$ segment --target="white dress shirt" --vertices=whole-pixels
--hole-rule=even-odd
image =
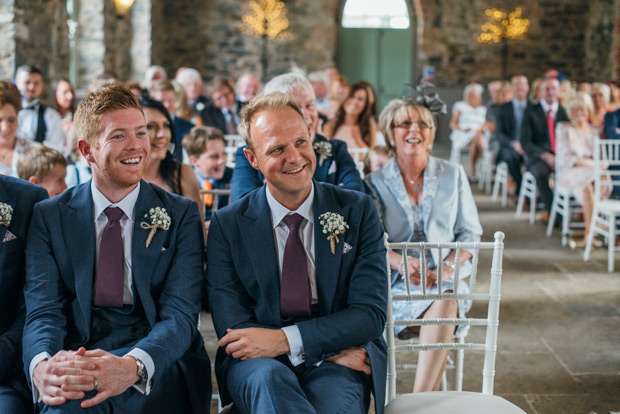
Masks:
[[[93,208],[96,237],[96,259],[95,268],[97,268],[99,257],[99,248],[102,234],[108,219],[104,212],[105,209],[111,206],[120,208],[125,214],[120,221],[124,247],[124,270],[125,278],[124,282],[123,305],[133,305],[132,254],[132,246],[134,223],[135,206],[140,190],[140,184],[119,202],[115,204],[110,202],[99,190],[91,180],[91,190],[93,202]],[[142,384],[132,386],[140,392],[148,395],[150,392],[150,378],[152,378],[155,371],[154,363],[150,355],[140,348],[134,348],[124,356],[131,356],[142,361],[147,371],[147,381]],[[29,372],[31,381],[34,369],[39,362],[51,358],[50,354],[46,352],[42,352],[34,357],[29,366]],[[33,394],[33,401],[39,401],[39,395],[38,390],[33,384],[32,390]]]
[[[62,119],[59,113],[52,108],[46,106],[43,116],[46,126],[46,132],[43,144],[60,152],[66,156],[66,137],[62,128]],[[22,100],[22,105],[23,109],[18,112],[18,129],[17,136],[22,137],[30,141],[35,141],[38,124],[38,113],[39,101],[37,99],[29,102]]]
[[[268,185],[266,191],[267,200],[270,210],[272,221],[277,254],[278,254],[278,264],[281,276],[285,245],[289,234],[289,230],[285,223],[282,221],[287,215],[296,213],[305,218],[300,226],[300,233],[304,249],[306,253],[311,290],[312,300],[312,304],[318,303],[318,298],[316,282],[314,237],[314,218],[313,211],[314,189],[312,185],[311,191],[307,198],[297,210],[292,211],[280,204],[271,194]],[[296,325],[293,325],[282,328],[286,336],[289,343],[290,351],[288,355],[290,361],[293,366],[297,366],[305,361],[303,343],[299,329]]]
[[[557,101],[550,105],[549,105],[544,99],[540,101],[542,108],[545,114],[546,117],[548,113],[550,109],[551,110],[551,114],[553,119],[555,120],[557,113],[559,109],[559,102],[557,102]]]

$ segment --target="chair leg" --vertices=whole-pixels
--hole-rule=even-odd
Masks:
[[[615,252],[616,230],[616,225],[615,221],[616,217],[614,214],[610,214],[609,217],[608,229],[609,233],[608,250],[608,272],[611,273],[614,271],[614,258]]]
[[[571,214],[570,207],[570,196],[566,195],[561,201],[563,205],[560,210],[562,213],[562,246],[566,246],[568,242],[568,238],[569,224]]]
[[[536,202],[537,196],[536,192],[534,190],[533,196],[530,201],[530,219],[529,221],[530,225],[534,225],[535,221],[536,206]]]
[[[558,204],[558,195],[557,192],[554,196],[552,203],[552,207],[550,212],[548,224],[547,225],[546,236],[549,237],[551,236],[553,230],[556,214],[557,216]]]
[[[597,225],[598,217],[598,213],[596,207],[592,214],[591,223],[589,231],[587,237],[585,249],[583,258],[584,262],[588,262],[590,258],[590,255],[592,247],[593,240],[595,233],[595,229]]]
[[[457,349],[456,353],[455,370],[455,391],[462,391],[463,379],[464,357],[464,349]],[[458,339],[458,344],[465,344],[465,337],[461,335]]]

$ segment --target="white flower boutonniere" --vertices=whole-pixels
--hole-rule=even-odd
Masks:
[[[0,225],[4,225],[8,227],[10,225],[12,218],[13,211],[13,207],[8,204],[4,203],[0,203]]]
[[[326,158],[332,156],[332,145],[330,142],[326,141],[321,141],[313,144],[313,147],[315,151],[319,154],[319,166],[322,166]]]
[[[205,104],[202,102],[198,102],[196,105],[195,110],[196,108],[196,112],[200,112],[205,109]]]
[[[161,229],[165,231],[169,229],[171,222],[170,216],[166,212],[165,208],[158,207],[150,209],[148,214],[145,214],[145,218],[150,218],[150,223],[144,222],[144,221],[140,224],[142,229],[150,229],[150,232],[146,241],[145,246],[148,248],[155,234],[157,229]]]
[[[327,239],[330,241],[330,245],[332,254],[335,254],[336,250],[336,243],[339,243],[338,235],[342,235],[349,227],[342,216],[336,213],[327,212],[319,216],[320,223],[323,227],[323,233],[328,235]]]

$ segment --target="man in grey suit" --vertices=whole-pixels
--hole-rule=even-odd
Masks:
[[[22,335],[26,311],[23,299],[23,290],[25,270],[25,250],[28,228],[35,203],[48,197],[47,192],[42,187],[34,185],[26,181],[0,175],[0,356],[0,413],[32,413],[33,409],[30,395],[22,367]]]
[[[361,192],[347,190],[312,180],[317,160],[303,114],[290,95],[277,92],[256,97],[243,109],[240,130],[248,147],[243,150],[250,164],[265,176],[266,184],[235,203],[215,213],[210,225],[207,256],[207,277],[209,297],[216,332],[220,340],[215,369],[223,402],[233,401],[236,409],[243,413],[363,413],[368,411],[371,388],[374,392],[377,414],[383,413],[387,362],[385,343],[382,336],[385,321],[388,290],[382,227],[371,199]]]
[[[78,106],[75,116],[79,150],[91,165],[93,177],[90,182],[77,186],[57,197],[38,204],[33,213],[26,253],[26,283],[24,291],[27,312],[23,340],[23,358],[25,370],[32,384],[33,395],[42,413],[73,413],[89,407],[94,412],[142,412],[157,413],[180,412],[208,413],[210,401],[210,363],[197,328],[203,278],[203,232],[197,204],[141,180],[150,150],[144,115],[136,98],[129,90],[118,84],[103,88],[87,96]]]

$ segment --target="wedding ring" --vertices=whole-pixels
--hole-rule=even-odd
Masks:
[[[94,389],[95,390],[97,390],[98,386],[98,383],[95,379],[93,383]]]

